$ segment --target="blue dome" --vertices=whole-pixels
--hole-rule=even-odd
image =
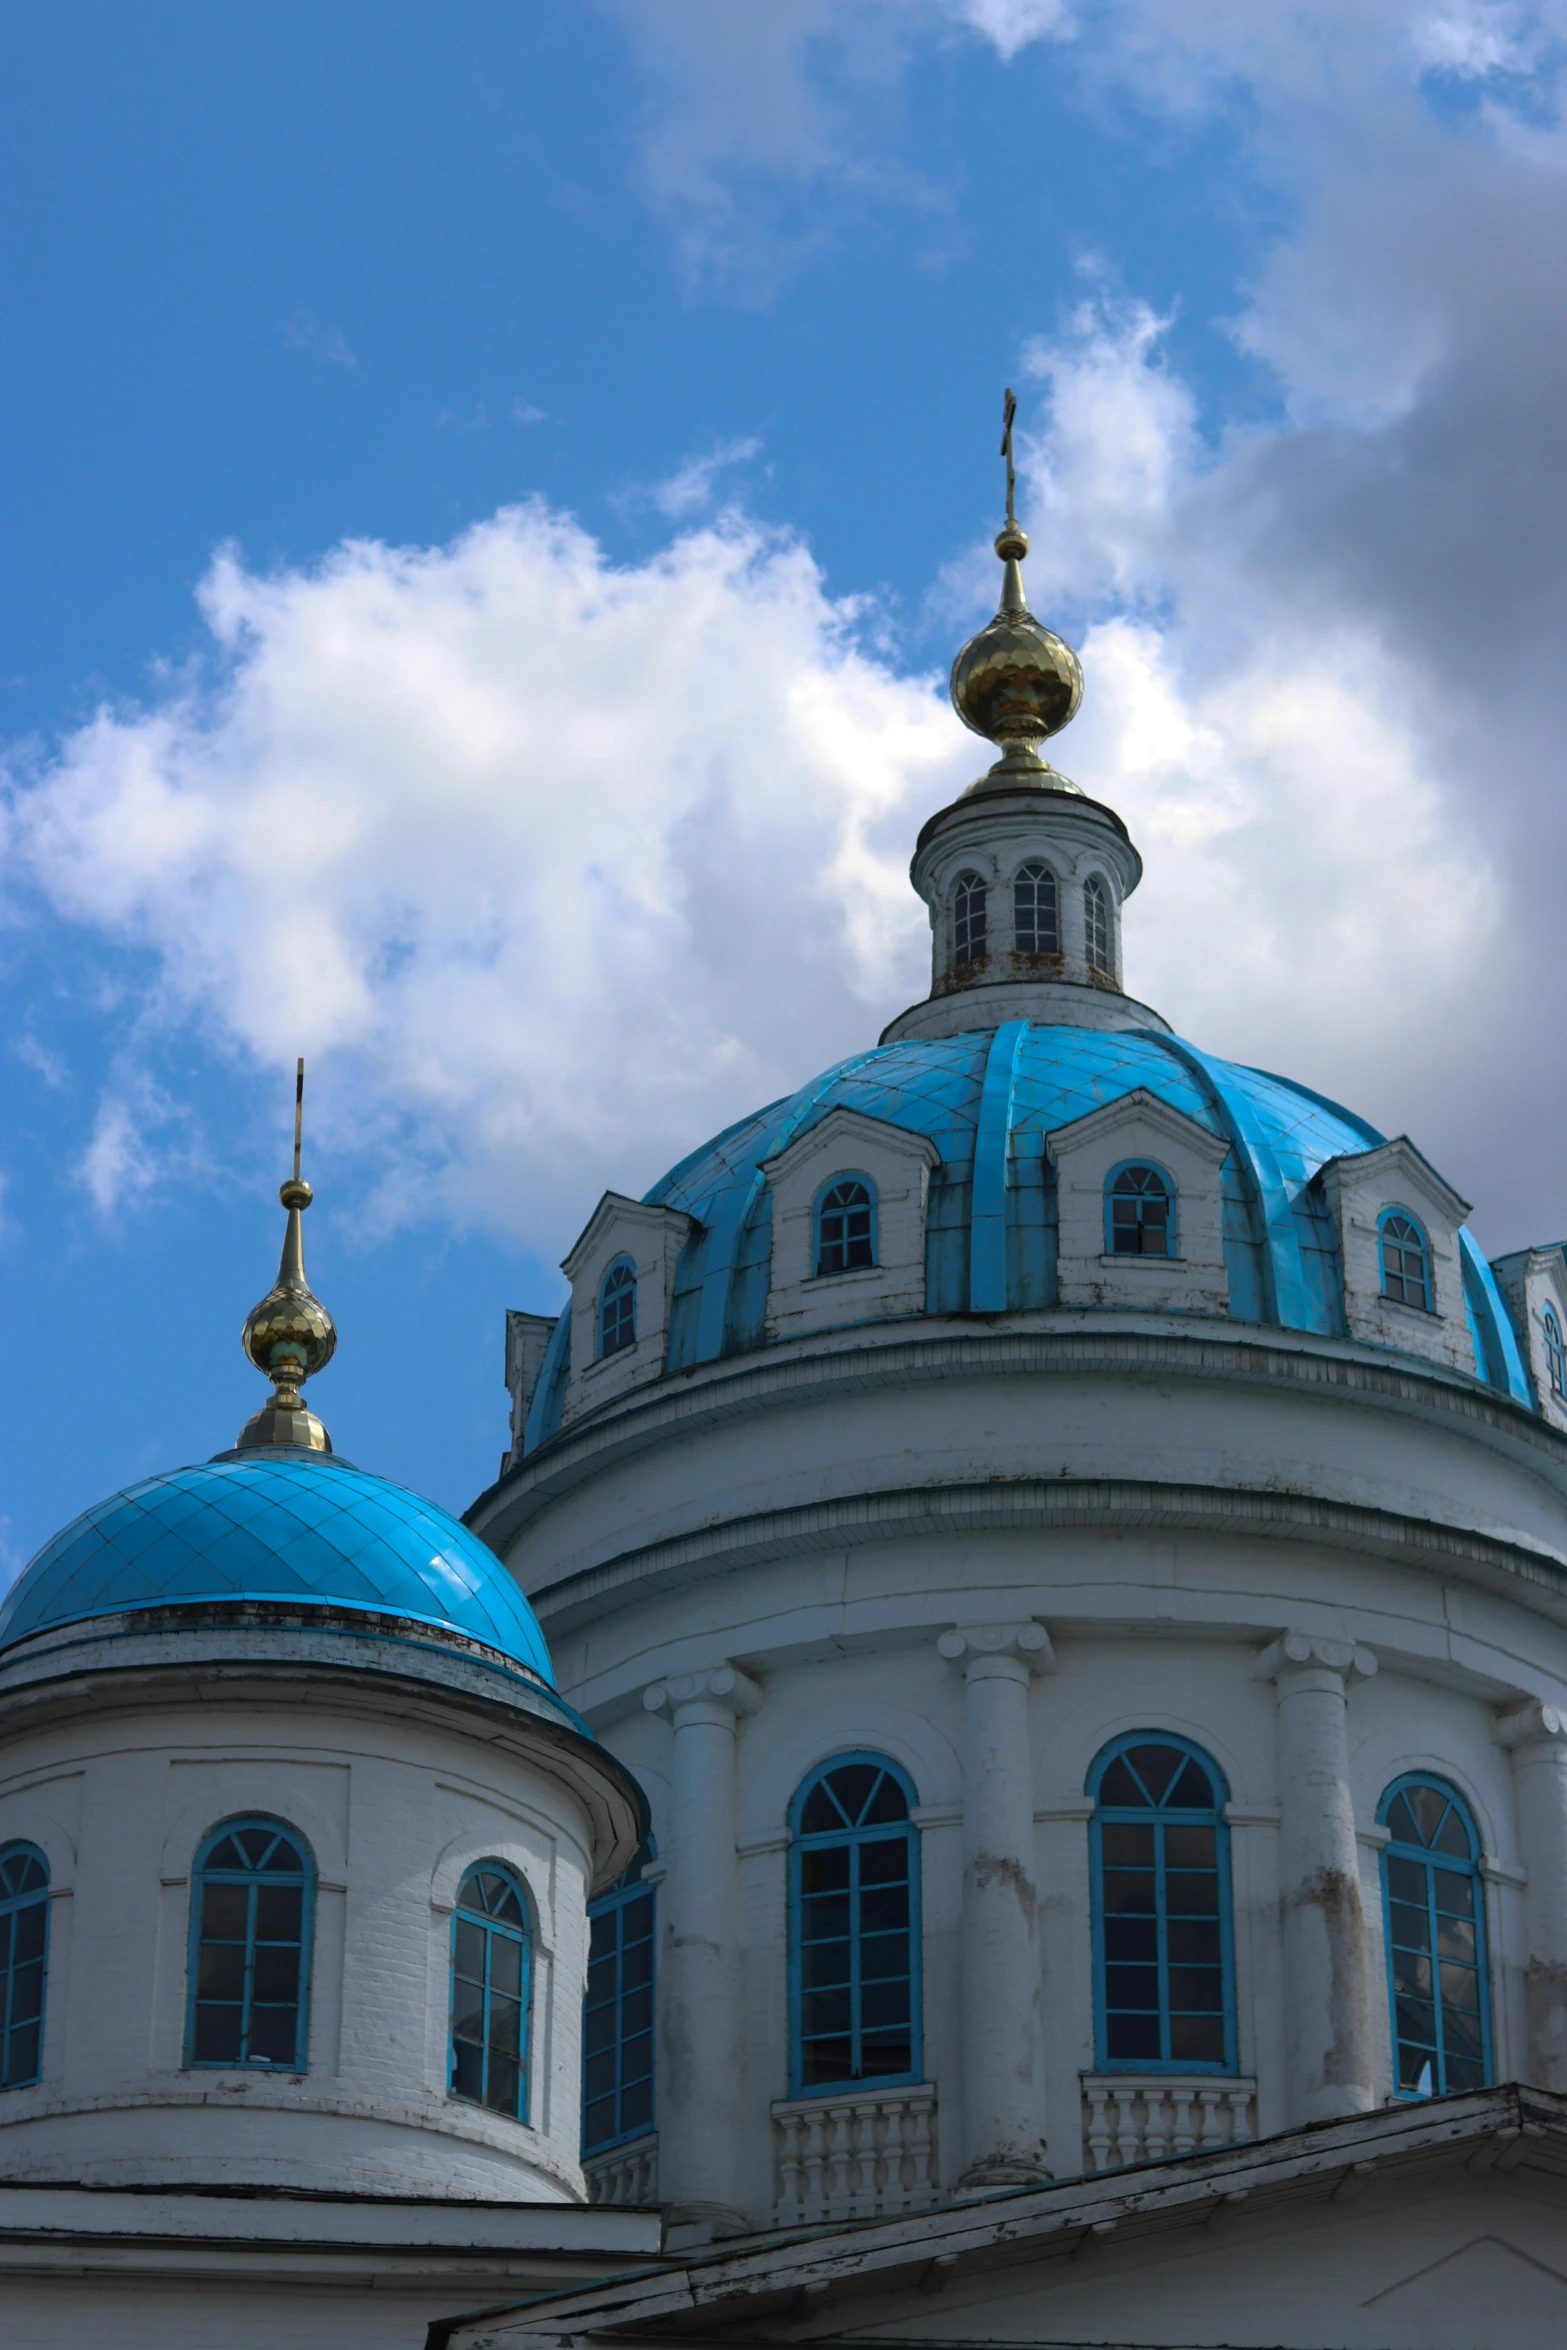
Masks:
[[[764,1344],[771,1238],[771,1197],[763,1165],[838,1106],[927,1136],[940,1152],[927,1208],[927,1310],[933,1314],[1018,1311],[1049,1303],[1053,1293],[1054,1202],[1045,1144],[1048,1133],[1142,1087],[1230,1144],[1223,1175],[1225,1245],[1232,1319],[1343,1336],[1342,1272],[1333,1220],[1312,1178],[1330,1158],[1374,1149],[1387,1138],[1353,1113],[1284,1078],[1212,1057],[1166,1032],[1032,1024],[1022,1020],[947,1038],[897,1040],[851,1056],[797,1092],[743,1120],[682,1161],[648,1192],[646,1201],[683,1210],[697,1222],[677,1269],[667,1368],[677,1370]],[[1486,1259],[1466,1231],[1461,1236],[1464,1288],[1477,1375],[1532,1409],[1530,1392],[1509,1320]],[[526,1438],[528,1450],[557,1432],[569,1357],[569,1312],[562,1316],[535,1391]],[[1030,1185],[1048,1194],[1041,1213],[1025,1223],[1011,1205]]]
[[[549,1653],[532,1611],[505,1568],[485,1544],[439,1507],[332,1456],[280,1452],[233,1455],[148,1478],[88,1510],[39,1551],[0,1606],[0,1650],[53,1627],[134,1610],[204,1602],[258,1601],[353,1610],[408,1619],[458,1632],[508,1657],[554,1687]]]

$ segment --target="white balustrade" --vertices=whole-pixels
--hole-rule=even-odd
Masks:
[[[591,2204],[635,2208],[655,2204],[658,2199],[658,2134],[652,2133],[584,2159],[583,2168]]]
[[[1211,2076],[1141,2076],[1117,2074],[1082,2078],[1083,2126],[1086,2170],[1095,2172],[1252,2141],[1255,2134],[1255,2080]]]
[[[896,2215],[929,2207],[935,2200],[935,2090],[930,2086],[890,2090],[871,2090],[775,2102],[772,2108],[775,2173],[775,2225]]]

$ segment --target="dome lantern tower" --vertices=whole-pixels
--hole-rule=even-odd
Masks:
[[[998,746],[1002,755],[958,800],[925,823],[911,867],[911,881],[930,909],[933,939],[931,995],[892,1022],[882,1041],[949,1035],[1019,1017],[1097,1029],[1165,1027],[1159,1015],[1122,993],[1120,910],[1142,876],[1141,860],[1116,812],[1090,798],[1042,757],[1040,746],[1070,723],[1081,703],[1084,677],[1076,652],[1029,610],[1021,566],[1030,544],[1016,517],[1013,436],[1017,399],[1007,389],[1001,450],[1006,464],[1006,519],[994,545],[1004,568],[998,612],[958,653],[949,678],[953,708],[966,726]]]

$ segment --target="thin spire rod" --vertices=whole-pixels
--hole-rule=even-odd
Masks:
[[[1006,519],[1009,524],[1015,524],[1015,476],[1013,442],[1013,429],[1017,406],[1017,399],[1011,387],[1006,387],[1004,399],[1004,426],[1000,452],[1006,461]]]
[[[293,1179],[298,1183],[301,1173],[302,1127],[302,1109],[304,1085],[304,1061],[301,1057],[297,1060],[293,1158]]]

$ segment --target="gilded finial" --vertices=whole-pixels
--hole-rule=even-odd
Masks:
[[[303,1401],[300,1390],[305,1379],[326,1366],[335,1351],[336,1331],[332,1318],[310,1290],[304,1271],[301,1216],[314,1198],[310,1184],[301,1178],[304,1061],[297,1062],[292,1176],[280,1186],[279,1199],[288,1214],[277,1282],[248,1316],[242,1332],[242,1347],[253,1364],[275,1383],[272,1398],[247,1422],[238,1439],[238,1450],[284,1447],[330,1453],[333,1445],[324,1426]]]
[[[1016,519],[1013,431],[1018,402],[1010,386],[1005,390],[1001,450],[1006,470],[1006,518],[994,547],[1005,568],[996,618],[960,650],[950,674],[951,702],[966,726],[1001,746],[1003,755],[974,790],[1029,786],[1075,790],[1039,756],[1038,745],[1069,723],[1081,701],[1083,676],[1074,650],[1030,613],[1020,569],[1030,543]]]

